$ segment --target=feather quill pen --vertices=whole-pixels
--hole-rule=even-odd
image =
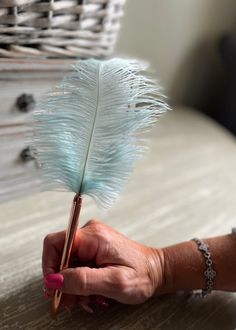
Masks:
[[[74,71],[66,76],[55,89],[49,92],[39,104],[34,114],[34,132],[33,143],[39,163],[42,164],[43,175],[48,189],[70,190],[76,194],[74,199],[62,258],[61,269],[68,267],[70,252],[77,227],[82,198],[84,194],[89,195],[101,206],[106,208],[111,206],[122,190],[124,185],[133,169],[136,160],[140,158],[147,148],[145,144],[141,133],[149,129],[168,108],[157,82],[141,73],[147,68],[136,60],[114,59],[103,61],[91,59],[77,62],[73,67]],[[51,314],[54,318],[60,303],[61,294],[56,291]]]

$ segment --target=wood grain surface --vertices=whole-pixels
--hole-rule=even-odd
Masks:
[[[108,224],[116,228],[131,238],[152,246],[162,246],[197,237],[207,237],[229,232],[236,223],[236,174],[236,144],[234,138],[223,129],[208,119],[188,109],[178,109],[169,113],[160,122],[151,135],[150,152],[146,158],[139,163],[119,201],[108,213],[98,210],[92,200],[85,198],[81,219],[81,226],[92,217],[100,218]],[[141,305],[127,306],[113,302],[107,311],[98,311],[92,316],[78,309],[70,314],[62,311],[56,321],[51,320],[49,314],[49,304],[43,297],[41,267],[42,239],[47,233],[65,229],[73,193],[47,192],[48,193],[33,194],[26,198],[8,202],[0,205],[0,329],[71,329],[103,329],[212,329],[229,330],[236,329],[236,293],[215,292],[205,300],[199,300],[187,293],[156,297]]]

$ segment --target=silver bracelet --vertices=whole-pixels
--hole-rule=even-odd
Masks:
[[[213,269],[212,264],[213,264],[210,251],[208,245],[201,240],[197,238],[194,238],[193,241],[198,245],[198,249],[202,252],[204,257],[205,257],[205,262],[207,267],[205,271],[204,272],[204,276],[206,279],[206,288],[202,290],[199,292],[194,292],[196,295],[201,297],[204,298],[211,293],[213,289],[214,279],[216,276],[216,271]]]

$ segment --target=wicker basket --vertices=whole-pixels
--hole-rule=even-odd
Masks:
[[[0,0],[0,57],[15,58],[35,57],[46,58],[79,57],[79,58],[96,57],[102,58],[110,54],[113,49],[119,27],[119,22],[125,0]]]

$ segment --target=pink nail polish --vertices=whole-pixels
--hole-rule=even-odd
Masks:
[[[109,304],[106,298],[101,296],[97,297],[95,301],[96,303],[96,304],[105,309],[109,307]]]
[[[46,275],[44,279],[44,283],[47,288],[56,289],[61,289],[63,287],[64,279],[63,275],[58,273],[56,274],[50,274]]]

